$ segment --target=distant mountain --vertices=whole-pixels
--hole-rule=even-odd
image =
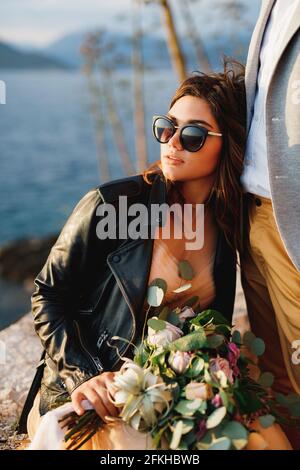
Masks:
[[[250,38],[250,32],[244,31],[233,41],[228,34],[220,32],[213,37],[207,37],[205,44],[205,48],[214,68],[220,64],[220,58],[223,52],[228,55],[232,55],[241,61],[245,61],[246,57],[246,53]],[[77,32],[65,36],[57,40],[42,50],[44,54],[54,59],[59,60],[73,67],[80,67],[83,63],[83,58],[79,50],[85,39],[87,32]],[[113,60],[114,66],[118,68],[122,68],[131,67],[132,43],[132,38],[129,34],[118,32],[109,31],[104,33],[104,44],[107,45],[104,55],[104,59]],[[143,54],[145,66],[156,69],[167,69],[171,67],[170,57],[166,42],[163,38],[153,35],[145,35],[142,40],[143,48]],[[197,62],[193,45],[187,38],[182,38],[182,45],[189,69],[194,69]]]
[[[71,67],[63,61],[52,57],[48,57],[42,53],[38,52],[26,52],[22,51],[16,47],[0,41],[0,69],[23,69],[27,68],[50,69],[68,69]]]

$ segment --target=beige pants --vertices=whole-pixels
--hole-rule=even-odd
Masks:
[[[27,422],[27,427],[29,439],[32,440],[34,436],[39,425],[40,419],[41,419],[39,411],[40,396],[39,391],[36,396],[32,407],[28,415]]]
[[[273,387],[275,391],[286,393],[295,392],[300,395],[300,365],[295,364],[295,350],[292,343],[300,340],[300,274],[288,256],[278,231],[272,208],[272,202],[268,199],[257,196],[249,199],[249,246],[241,260],[242,274],[242,284],[244,289],[251,328],[254,333],[266,342],[266,351],[259,363],[262,370],[269,371],[275,375],[276,379]]]

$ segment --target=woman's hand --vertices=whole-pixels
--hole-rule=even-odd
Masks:
[[[75,389],[71,395],[71,398],[75,411],[78,415],[82,415],[85,411],[81,404],[82,400],[87,399],[92,404],[95,410],[102,420],[106,421],[105,416],[118,416],[118,410],[109,399],[108,394],[107,387],[109,383],[113,382],[114,376],[114,372],[104,372],[99,375],[85,382]]]

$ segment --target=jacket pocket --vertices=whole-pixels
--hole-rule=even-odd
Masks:
[[[101,300],[105,295],[108,290],[110,281],[111,281],[113,275],[111,274],[105,278],[102,282],[89,293],[80,295],[78,304],[77,313],[81,316],[87,316],[91,315],[96,311],[100,304]]]

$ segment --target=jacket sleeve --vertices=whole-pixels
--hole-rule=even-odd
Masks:
[[[76,294],[82,275],[89,245],[89,238],[96,236],[92,232],[95,228],[95,212],[102,200],[97,189],[92,189],[79,201],[64,226],[56,242],[52,248],[44,267],[35,279],[35,290],[31,298],[35,329],[48,356],[54,361],[65,388],[70,393],[82,383],[94,376],[99,374],[103,369],[100,362],[97,363],[90,353],[81,344],[74,320],[70,299]]]

